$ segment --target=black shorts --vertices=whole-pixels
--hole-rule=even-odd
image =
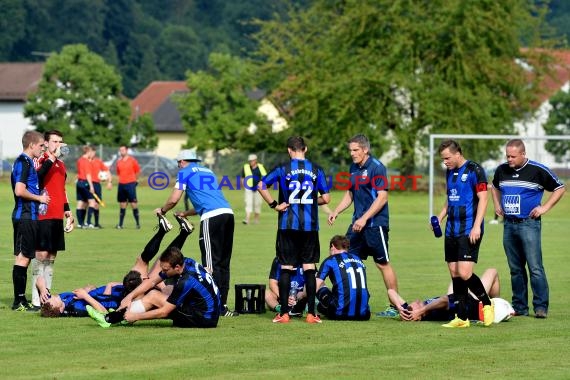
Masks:
[[[173,327],[190,328],[213,328],[217,327],[219,317],[214,318],[210,319],[204,318],[202,314],[198,312],[194,312],[190,311],[186,313],[182,311],[177,307],[174,311],[169,314],[168,318],[173,320]]]
[[[445,261],[448,262],[469,261],[477,263],[478,259],[479,248],[482,240],[482,236],[475,244],[471,244],[468,236],[452,237],[446,236],[444,248],[445,252]]]
[[[373,257],[375,263],[381,264],[385,264],[389,263],[390,259],[388,251],[389,230],[387,226],[371,227],[364,228],[364,230],[360,232],[352,232],[352,223],[349,227],[346,235],[350,242],[350,246],[349,253],[357,254],[362,260],[366,260],[369,256]]]
[[[102,190],[102,188],[100,182],[93,182],[93,185],[95,193],[101,199],[103,199]]]
[[[291,265],[294,267],[304,264],[312,264],[320,262],[320,248],[318,231],[278,230],[276,242],[276,252],[280,265]]]
[[[35,253],[38,247],[38,222],[33,220],[13,220],[13,230],[14,252],[15,257],[20,253],[27,258],[32,259],[35,257]]]
[[[136,190],[137,182],[131,182],[133,183],[121,184],[118,185],[117,200],[120,203],[130,202],[131,203],[137,203],[137,197]]]
[[[38,250],[52,252],[61,251],[65,251],[64,228],[64,223],[62,219],[47,219],[38,221]]]
[[[79,201],[87,202],[91,199],[94,199],[93,195],[89,190],[89,183],[85,180],[78,180],[76,184],[76,200]]]

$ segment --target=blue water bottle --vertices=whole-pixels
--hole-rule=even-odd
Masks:
[[[435,237],[438,238],[442,236],[442,232],[438,217],[436,216],[432,216],[431,219],[431,223],[434,234]]]

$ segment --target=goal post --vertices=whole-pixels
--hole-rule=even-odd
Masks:
[[[433,158],[436,153],[435,150],[435,140],[442,139],[473,140],[479,139],[482,140],[504,140],[505,142],[512,139],[533,140],[570,140],[570,136],[564,135],[525,136],[517,135],[490,135],[468,134],[430,134],[429,137],[429,212],[428,218],[434,214],[434,183],[435,175],[434,160]]]

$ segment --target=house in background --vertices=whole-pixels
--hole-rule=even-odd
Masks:
[[[158,139],[158,146],[155,152],[159,155],[171,158],[175,157],[187,140],[187,135],[182,123],[181,117],[176,105],[172,99],[172,95],[188,93],[188,89],[184,81],[156,81],[151,83],[131,101],[131,118],[134,119],[148,113],[152,116]]]
[[[37,89],[39,83],[42,77],[44,67],[44,63],[0,63],[0,159],[10,159],[14,158],[22,152],[22,148],[21,139],[24,132],[33,128],[29,120],[23,116],[24,105],[29,94]]]
[[[184,81],[156,81],[150,83],[131,103],[132,119],[147,113],[151,114],[154,122],[157,135],[159,142],[156,150],[156,154],[171,158],[175,157],[183,145],[185,145],[188,139],[188,135],[183,126],[182,120],[176,104],[173,100],[173,96],[186,93],[189,91]],[[265,91],[261,90],[255,90],[247,94],[249,98],[259,101],[260,105],[258,111],[266,116],[268,120],[272,125],[272,129],[275,133],[288,127],[286,120],[282,117],[277,109],[270,101],[265,98]],[[251,133],[255,133],[257,127],[253,124],[248,127]]]

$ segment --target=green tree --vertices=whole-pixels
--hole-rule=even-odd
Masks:
[[[158,145],[158,137],[156,133],[154,122],[150,114],[146,113],[132,121],[130,125],[130,134],[134,136],[134,143],[139,149],[146,150],[151,150],[155,149]]]
[[[129,142],[130,138],[126,130],[130,113],[129,102],[121,96],[121,78],[101,57],[89,51],[85,45],[68,45],[58,54],[52,54],[46,63],[42,79],[36,92],[31,95],[24,109],[24,113],[41,132],[52,129],[60,129],[64,134],[67,142],[73,144],[83,144],[87,143],[113,145]]]
[[[559,135],[570,136],[570,92],[560,91],[549,100],[552,106],[547,123],[544,126],[545,133],[548,135]],[[553,154],[557,160],[568,159],[570,150],[570,141],[566,140],[549,140],[545,146],[546,150]]]
[[[419,2],[411,0],[351,0],[339,1],[317,0],[307,11],[290,11],[287,20],[261,22],[262,30],[257,36],[264,77],[271,85],[273,97],[288,114],[293,131],[310,138],[313,146],[339,158],[346,155],[344,142],[355,133],[366,133],[375,146],[385,149],[388,143],[395,144],[399,158],[397,163],[403,175],[412,173],[416,166],[416,153],[429,133],[512,133],[514,121],[530,109],[533,93],[523,66],[515,64],[515,59],[526,60],[528,56],[540,54],[533,50],[521,51],[519,31],[524,30],[527,40],[537,43],[542,14],[525,0],[486,1],[438,0]],[[468,157],[479,160],[495,147],[487,142],[465,142]]]
[[[259,102],[248,97],[247,92],[252,89],[255,82],[255,72],[252,65],[238,58],[226,54],[212,53],[209,58],[209,64],[208,71],[188,72],[187,84],[190,92],[177,100],[184,125],[189,137],[187,144],[190,147],[197,146],[201,149],[211,149],[218,150],[226,148],[243,149],[249,149],[255,142],[255,137],[246,131],[252,122],[267,132],[267,121],[257,113]]]

